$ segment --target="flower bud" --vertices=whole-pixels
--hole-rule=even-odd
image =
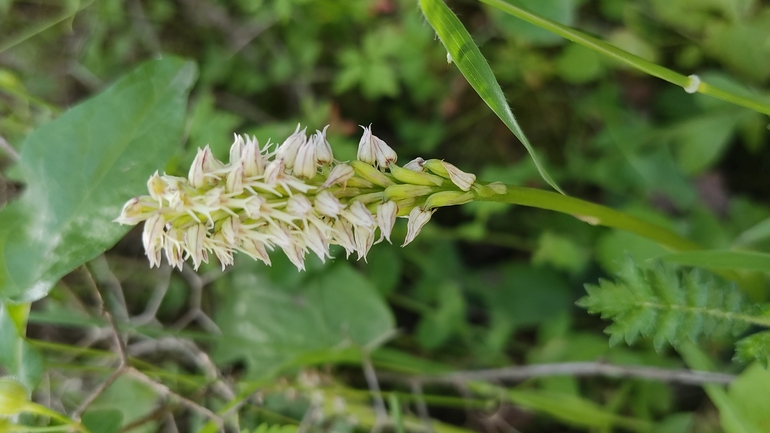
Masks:
[[[22,383],[15,379],[10,377],[2,377],[0,380],[0,417],[13,416],[25,411],[30,404],[27,390]]]
[[[363,203],[359,201],[355,201],[348,206],[350,207],[343,212],[343,216],[355,226],[361,226],[370,229],[377,226],[377,224],[373,216]]]
[[[353,232],[353,228],[351,223],[343,219],[339,219],[335,221],[333,228],[335,241],[346,250],[346,257],[349,257],[352,252],[356,250],[355,238]]]
[[[381,233],[381,239],[385,239],[391,244],[390,236],[397,217],[398,209],[396,202],[392,201],[387,201],[378,205],[376,215],[377,222]]]
[[[331,257],[329,254],[329,244],[327,239],[323,232],[314,224],[309,224],[304,231],[306,243],[310,250],[324,263],[327,257]]]
[[[315,141],[315,158],[317,163],[322,165],[325,164],[330,164],[333,160],[333,154],[332,149],[326,137],[326,132],[329,127],[329,124],[323,128],[323,131],[317,131],[316,134],[317,139]]]
[[[424,167],[436,174],[443,177],[448,178],[459,188],[464,191],[469,191],[476,180],[476,176],[474,174],[463,172],[453,165],[440,160],[433,159],[425,162]]]
[[[267,265],[267,266],[271,266],[271,261],[267,252],[265,245],[261,242],[247,237],[241,240],[241,244],[239,250],[253,258],[253,259],[261,261]]]
[[[229,159],[229,163],[233,165],[238,164],[241,160],[245,145],[243,137],[237,134],[234,134],[234,141],[230,148]]]
[[[402,246],[403,247],[407,245],[413,241],[419,233],[424,225],[429,221],[435,211],[436,210],[424,210],[419,207],[415,207],[410,211],[407,229],[407,234],[404,242]]]
[[[316,195],[314,207],[321,215],[327,216],[335,218],[344,210],[344,207],[336,197],[328,191],[323,190]]]
[[[224,168],[224,164],[219,161],[215,158],[208,145],[203,150],[199,149],[188,174],[188,178],[191,185],[196,188],[201,188],[208,182],[206,178],[208,174],[220,169]]]
[[[264,182],[271,186],[276,186],[280,178],[284,171],[284,160],[280,159],[275,159],[267,165],[264,174]]]
[[[386,187],[394,185],[394,182],[381,172],[371,165],[360,161],[351,161],[350,165],[355,171],[357,175],[379,186]]]
[[[176,267],[181,270],[182,270],[184,263],[184,256],[183,254],[184,250],[183,246],[184,240],[184,233],[180,229],[171,227],[164,238],[164,248],[168,262],[172,267]]]
[[[357,155],[358,160],[371,165],[377,165],[381,167],[386,167],[391,163],[397,162],[397,153],[382,140],[371,133],[371,126],[367,127],[360,126],[365,130],[359,143],[359,147]]]
[[[144,226],[142,239],[145,250],[148,251],[154,250],[156,246],[162,243],[163,239],[165,221],[162,214],[158,213],[155,213],[147,219]]]
[[[120,216],[112,221],[126,225],[135,225],[147,219],[158,210],[158,205],[150,196],[134,197],[124,205]]]
[[[162,204],[162,199],[166,191],[166,185],[158,174],[157,170],[150,178],[147,183],[147,187],[150,195],[153,199],[158,201],[159,206],[163,205]]]
[[[277,160],[282,160],[286,168],[293,168],[297,154],[301,146],[307,142],[306,132],[306,128],[301,131],[299,129],[301,124],[298,124],[295,132],[284,141],[278,148],[275,156]]]
[[[317,171],[317,163],[315,157],[317,136],[315,134],[310,140],[302,144],[298,150],[296,158],[294,162],[293,173],[297,177],[305,179],[309,179],[315,176]]]
[[[471,192],[451,191],[442,191],[433,194],[428,197],[423,207],[426,209],[431,209],[448,206],[464,204],[473,201],[475,195]]]
[[[392,163],[389,167],[391,175],[398,181],[414,185],[439,186],[443,185],[443,180],[441,177],[420,171],[416,171],[400,167]]]
[[[186,250],[190,257],[192,258],[195,271],[199,268],[202,262],[208,262],[208,255],[204,245],[206,239],[207,233],[206,227],[202,224],[195,224],[187,228],[185,235],[185,242]]]
[[[288,202],[286,207],[286,211],[293,216],[301,218],[305,217],[313,210],[313,206],[309,199],[305,195],[301,194],[295,194],[287,200]]]
[[[263,174],[265,170],[265,163],[263,155],[261,153],[257,139],[253,137],[249,139],[247,136],[247,140],[242,152],[242,158],[244,170],[244,176],[249,177],[258,176]]]
[[[374,242],[374,231],[361,226],[354,226],[354,236],[356,248],[357,255],[358,260],[363,258],[366,262],[366,257],[368,253]]]
[[[244,172],[243,165],[239,162],[230,172],[227,177],[226,185],[229,192],[236,194],[242,194],[244,187]]]
[[[433,193],[437,191],[437,188],[429,186],[402,184],[386,187],[384,194],[386,199],[394,200],[398,200],[406,198],[417,197]]]
[[[355,171],[350,165],[344,164],[337,164],[331,171],[328,176],[326,181],[323,184],[321,188],[327,188],[332,185],[337,184],[341,184],[345,185],[346,181],[353,177],[355,175]]]
[[[224,221],[220,230],[223,236],[224,241],[228,247],[235,247],[238,243],[238,236],[240,229],[240,219],[236,217],[227,217]]]
[[[403,168],[413,171],[418,172],[423,172],[425,171],[424,166],[425,161],[422,157],[417,157],[411,161],[406,164],[405,164]]]

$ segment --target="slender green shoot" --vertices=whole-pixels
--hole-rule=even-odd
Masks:
[[[770,115],[770,104],[756,99],[739,95],[703,82],[696,75],[686,76],[630,53],[606,42],[577,30],[540,16],[502,0],[480,0],[480,1],[534,25],[559,35],[573,42],[577,43],[645,73],[669,82],[683,88],[689,93],[700,93],[712,96],[737,105],[745,107],[764,114]]]

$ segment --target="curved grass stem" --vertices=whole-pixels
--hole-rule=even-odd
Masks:
[[[696,92],[712,96],[737,105],[745,107],[764,114],[770,115],[770,104],[753,98],[742,96],[676,72],[623,50],[606,42],[577,30],[540,16],[502,0],[480,0],[480,1],[536,26],[549,31],[636,69],[681,87],[691,93]]]
[[[613,209],[583,200],[544,190],[507,185],[507,192],[503,194],[497,194],[487,197],[478,197],[478,201],[489,201],[520,205],[556,211],[572,215],[593,225],[600,225],[625,230],[654,241],[672,250],[683,251],[703,249],[699,245],[665,228]]]

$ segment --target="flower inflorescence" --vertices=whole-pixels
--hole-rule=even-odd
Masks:
[[[127,202],[116,222],[132,225],[144,221],[143,244],[151,266],[160,266],[163,252],[171,265],[181,269],[186,259],[191,259],[196,270],[213,253],[224,267],[233,264],[233,254],[237,251],[270,265],[269,251],[279,247],[299,270],[304,270],[305,255],[310,251],[324,261],[330,257],[329,245],[340,245],[349,257],[352,252],[365,259],[372,244],[389,239],[397,216],[408,217],[407,235],[403,246],[411,243],[438,207],[466,203],[479,194],[496,193],[503,185],[476,185],[475,176],[441,160],[414,159],[402,167],[396,165],[397,155],[385,142],[372,134],[371,127],[364,127],[356,161],[342,162],[335,160],[324,129],[309,136],[298,124],[296,131],[278,146],[268,143],[261,147],[256,138],[235,135],[227,164],[216,159],[209,147],[199,149],[186,178],[154,173],[147,182],[149,195],[136,197]]]

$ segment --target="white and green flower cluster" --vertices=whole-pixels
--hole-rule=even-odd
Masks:
[[[475,175],[463,172],[445,161],[416,159],[401,167],[396,164],[397,154],[365,126],[355,161],[343,162],[335,160],[326,137],[326,128],[309,136],[298,126],[295,132],[277,147],[268,143],[261,147],[256,139],[236,135],[227,165],[216,159],[209,148],[199,150],[186,178],[154,173],[147,183],[149,195],[136,197],[127,202],[116,222],[132,225],[144,221],[143,244],[151,266],[160,266],[163,251],[169,263],[181,269],[185,260],[191,259],[196,269],[214,253],[224,267],[233,264],[233,253],[240,252],[270,265],[268,252],[280,247],[298,269],[303,270],[305,257],[309,250],[323,261],[330,257],[329,245],[341,245],[349,255],[356,252],[358,259],[365,258],[372,245],[385,239],[388,243],[397,216],[408,217],[408,228],[404,246],[413,241],[438,207],[465,203],[474,199],[475,195],[505,187],[501,185],[482,186],[475,183]]]

